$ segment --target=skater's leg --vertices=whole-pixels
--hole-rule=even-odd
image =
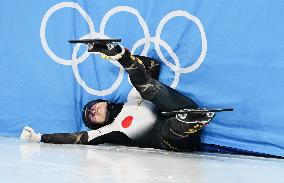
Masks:
[[[94,52],[99,52],[108,56],[113,59],[115,59],[122,65],[129,75],[131,81],[133,85],[141,95],[145,99],[150,101],[154,103],[159,110],[164,111],[169,111],[186,108],[198,108],[197,104],[191,99],[181,94],[175,90],[165,85],[151,77],[149,73],[147,73],[145,65],[150,65],[145,63],[144,65],[140,58],[132,55],[128,50],[121,47],[120,45],[113,43],[114,44],[98,45],[94,45],[87,51]]]
[[[122,58],[118,60],[125,69],[129,75],[131,81],[133,85],[141,95],[143,98],[152,102],[156,105],[159,110],[164,111],[170,111],[179,109],[190,108],[198,108],[198,105],[191,99],[183,95],[177,91],[165,85],[149,76],[141,60],[133,56],[127,51]]]

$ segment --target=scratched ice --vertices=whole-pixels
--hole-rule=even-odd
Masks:
[[[177,153],[151,149],[145,149],[108,145],[94,146],[72,145],[36,144],[28,143],[24,143],[15,138],[10,138],[0,137],[0,164],[1,168],[0,173],[0,182],[7,183],[40,183],[66,183],[81,183],[108,182],[112,183],[121,182],[143,182],[147,183],[156,182],[174,182],[179,183],[183,182],[204,183],[229,183],[250,182],[248,183],[284,182],[284,177],[282,174],[284,171],[284,160],[254,157],[248,156],[237,156],[217,154],[201,153]]]

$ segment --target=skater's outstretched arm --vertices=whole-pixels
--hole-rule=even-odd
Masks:
[[[43,134],[37,133],[30,127],[25,127],[22,132],[21,136],[21,140],[26,141],[39,143],[40,142],[46,143],[61,144],[75,144],[94,145],[106,143],[110,143],[124,145],[132,145],[133,143],[126,135],[120,132],[115,131],[92,139],[89,139],[89,133],[87,133],[92,131],[85,131],[73,133],[61,133]]]

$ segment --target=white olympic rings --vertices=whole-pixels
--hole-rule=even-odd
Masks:
[[[144,47],[141,54],[142,55],[146,56],[148,52],[151,43],[155,43],[155,48],[160,59],[170,68],[174,71],[175,75],[174,79],[171,85],[172,89],[176,87],[179,81],[180,73],[189,73],[197,69],[202,63],[206,55],[207,49],[207,41],[205,32],[201,22],[198,18],[185,11],[179,10],[168,13],[160,22],[157,28],[155,37],[151,37],[148,27],[145,21],[141,16],[137,9],[127,6],[118,6],[110,10],[106,13],[102,19],[100,26],[100,31],[98,34],[95,30],[94,25],[90,17],[81,7],[78,3],[70,2],[63,2],[55,5],[50,8],[45,14],[42,20],[40,30],[40,35],[41,41],[43,48],[48,55],[56,62],[60,64],[67,65],[71,65],[75,77],[77,81],[88,93],[99,96],[103,96],[108,95],[115,91],[119,86],[122,81],[123,77],[123,69],[119,63],[111,61],[111,63],[120,68],[118,76],[116,80],[111,87],[105,90],[96,90],[89,87],[84,81],[79,74],[77,65],[81,63],[88,58],[90,54],[87,50],[78,58],[77,58],[79,47],[80,49],[81,44],[78,44],[74,47],[71,60],[65,59],[58,56],[49,48],[46,38],[46,27],[48,20],[52,14],[59,10],[63,8],[72,8],[78,10],[79,12],[86,21],[90,30],[89,34],[83,36],[79,39],[92,38],[109,38],[105,34],[105,27],[110,17],[117,13],[122,12],[127,12],[132,14],[137,17],[138,21],[142,28],[144,33],[144,37],[136,42],[131,49],[131,53],[134,53],[136,49],[140,46],[144,44]],[[180,63],[178,57],[167,43],[160,38],[164,25],[171,19],[175,17],[184,17],[191,21],[193,21],[199,29],[201,37],[201,52],[199,57],[195,63],[185,68],[180,68]],[[169,54],[172,58],[175,64],[173,64],[166,59],[161,51],[160,46],[162,46]]]

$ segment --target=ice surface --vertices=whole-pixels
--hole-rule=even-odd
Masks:
[[[244,156],[204,153],[177,153],[151,149],[145,149],[129,147],[108,145],[93,146],[75,145],[60,145],[48,144],[24,143],[15,138],[10,138],[0,137],[0,154],[2,158],[0,160],[0,183],[82,183],[95,183],[106,182],[115,183],[119,182],[130,183],[143,182],[147,183],[156,182],[174,182],[179,183],[183,182],[202,183],[241,183],[248,182],[253,183],[280,182],[284,182],[284,177],[282,174],[284,171],[284,160]]]

